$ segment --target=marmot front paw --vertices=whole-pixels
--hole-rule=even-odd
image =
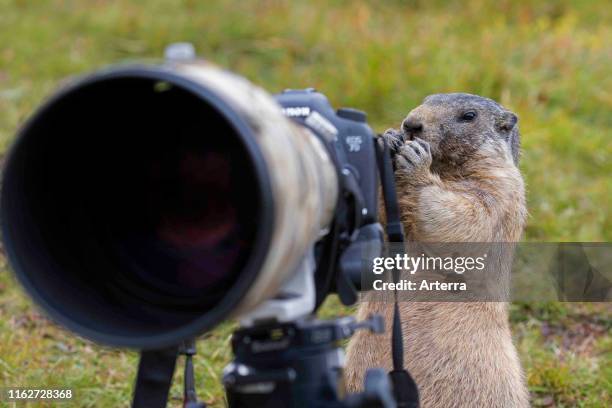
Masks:
[[[378,142],[382,144],[385,140],[391,152],[392,156],[398,154],[401,147],[405,142],[404,135],[402,132],[392,128],[389,128],[380,136]]]
[[[431,165],[431,150],[427,142],[417,137],[415,140],[411,140],[407,142],[400,148],[398,153],[395,157],[395,164],[398,172],[402,172],[405,177],[408,177],[409,182],[413,179],[417,183],[426,178],[429,173],[429,168]]]

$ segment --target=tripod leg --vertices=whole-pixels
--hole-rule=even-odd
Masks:
[[[168,349],[159,350],[141,351],[140,358],[133,399],[132,408],[165,408],[167,403],[169,391],[171,385],[177,357],[178,347],[166,348]]]

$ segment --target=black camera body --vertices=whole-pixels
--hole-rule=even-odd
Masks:
[[[341,108],[335,111],[324,94],[318,92],[312,88],[301,90],[286,90],[274,97],[283,108],[284,114],[313,131],[326,145],[335,157],[339,168],[351,171],[358,183],[362,198],[362,225],[377,222],[377,202],[378,180],[376,155],[374,142],[375,134],[367,123],[367,116],[365,112],[350,108]]]
[[[282,107],[285,115],[313,132],[324,144],[337,169],[342,191],[336,214],[335,227],[340,230],[330,234],[319,245],[336,245],[340,247],[330,250],[336,254],[336,258],[326,259],[322,256],[319,260],[316,274],[317,296],[317,307],[330,292],[337,292],[344,304],[349,305],[357,301],[357,292],[360,288],[364,262],[381,255],[383,248],[383,230],[378,221],[378,196],[379,186],[378,161],[375,140],[376,135],[367,123],[367,116],[365,112],[351,108],[341,108],[334,110],[326,96],[312,88],[300,90],[289,89],[275,95],[275,99]]]

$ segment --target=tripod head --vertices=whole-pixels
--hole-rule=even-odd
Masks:
[[[376,370],[366,380],[364,393],[347,397],[343,388],[342,379],[343,354],[339,342],[350,337],[356,330],[367,329],[374,333],[380,333],[384,330],[381,316],[374,316],[362,322],[357,322],[351,317],[322,321],[311,318],[300,319],[289,323],[263,325],[239,330],[233,335],[232,348],[237,358],[224,369],[223,382],[226,388],[229,406],[236,407],[271,406],[348,407],[391,407],[395,406],[390,386],[385,373],[381,379]]]

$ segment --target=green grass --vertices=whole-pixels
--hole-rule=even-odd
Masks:
[[[609,130],[612,126],[612,8],[605,2],[479,1],[325,1],[299,2],[277,1],[247,2],[213,1],[26,1],[0,0],[0,152],[7,150],[18,126],[64,78],[117,61],[158,58],[166,44],[180,40],[194,43],[202,56],[240,73],[269,90],[313,86],[326,93],[335,106],[351,106],[366,110],[375,130],[398,125],[407,112],[431,92],[465,91],[492,97],[520,115],[524,152],[521,165],[528,187],[529,220],[524,239],[534,241],[611,241],[612,144]],[[135,354],[105,349],[78,339],[42,319],[9,276],[3,258],[0,279],[0,385],[74,387],[79,406],[127,406],[136,358]],[[612,404],[610,323],[612,313],[610,305],[545,304],[541,305],[516,304],[512,310],[514,331],[536,405],[561,407],[578,406],[598,407]],[[196,363],[201,394],[206,400],[222,405],[222,391],[218,382],[222,367],[230,357],[228,343],[231,327],[227,325],[206,336]],[[323,310],[328,315],[349,312],[333,301]],[[172,391],[172,403],[178,407],[181,392],[178,384]]]

